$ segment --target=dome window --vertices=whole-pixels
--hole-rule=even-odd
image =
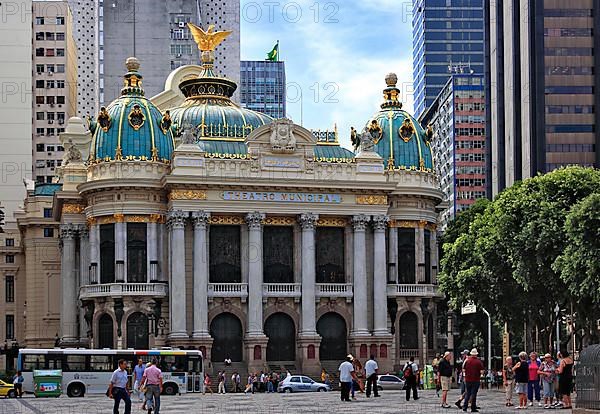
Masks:
[[[136,131],[140,129],[144,123],[145,119],[145,117],[141,110],[141,107],[137,104],[135,104],[132,109],[128,117],[129,121],[129,123]]]

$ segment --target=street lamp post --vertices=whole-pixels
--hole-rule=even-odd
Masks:
[[[491,348],[492,340],[491,336],[492,334],[491,321],[491,317],[489,313],[485,308],[481,308],[482,310],[486,315],[488,319],[488,336],[487,357],[487,367],[488,373],[491,369]]]
[[[556,340],[555,353],[560,352],[560,324],[559,319],[560,307],[557,303],[554,309],[554,311],[556,315]]]

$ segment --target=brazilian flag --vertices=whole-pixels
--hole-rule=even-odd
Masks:
[[[273,48],[267,55],[266,61],[278,61],[279,59],[279,42],[277,42]]]

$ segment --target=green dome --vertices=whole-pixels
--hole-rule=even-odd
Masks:
[[[371,120],[367,123],[366,128],[371,130],[379,128],[380,138],[376,142],[374,149],[383,159],[388,169],[405,169],[431,172],[434,168],[432,152],[430,143],[432,134],[430,128],[426,131],[412,115],[402,109],[402,104],[397,100],[400,92],[396,87],[397,78],[395,74],[388,74],[385,79],[388,87],[384,91],[385,102],[381,105],[381,110],[375,114]]]
[[[129,160],[170,162],[174,146],[170,115],[168,111],[163,115],[153,103],[145,97],[141,84],[142,75],[138,72],[139,62],[134,58],[128,58],[126,64],[128,72],[125,76],[125,86],[121,91],[121,95],[106,107],[102,107],[95,121],[89,123],[93,130],[93,136],[90,153],[90,161],[95,162],[122,160]]]
[[[230,99],[237,87],[233,81],[216,76],[213,70],[212,60],[203,61],[202,72],[196,77],[182,81],[179,86],[186,99],[180,106],[170,110],[175,133],[179,134],[187,124],[192,125],[199,140],[238,140],[243,141],[254,129],[266,124],[270,124],[274,120],[267,115],[241,107]]]

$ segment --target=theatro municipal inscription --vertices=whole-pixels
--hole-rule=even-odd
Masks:
[[[341,195],[337,194],[307,193],[283,192],[257,192],[235,191],[226,191],[222,193],[222,197],[224,200],[245,201],[261,201],[284,202],[309,203],[341,203],[342,199]]]

